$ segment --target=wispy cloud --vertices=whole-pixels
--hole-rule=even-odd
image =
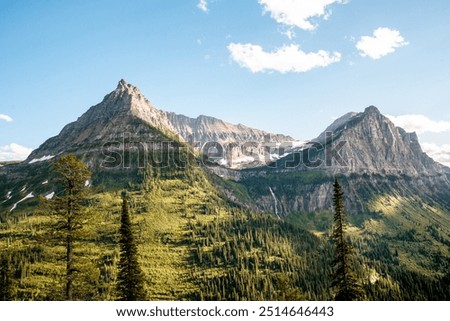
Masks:
[[[231,55],[231,58],[241,66],[248,69],[254,73],[259,72],[276,71],[281,73],[294,72],[305,72],[318,67],[326,67],[332,63],[340,61],[342,55],[337,52],[331,54],[327,51],[321,50],[317,52],[306,53],[301,50],[297,44],[286,45],[271,52],[265,52],[261,46],[252,44],[231,43],[227,47]]]
[[[208,5],[207,0],[200,0],[197,5],[197,7],[201,10],[205,12],[208,12]]]
[[[379,59],[391,53],[395,52],[396,49],[409,44],[401,35],[399,31],[392,29],[384,27],[380,27],[374,31],[372,36],[364,36],[360,38],[355,47],[360,51],[360,55],[364,57],[368,56],[373,59]]]
[[[432,158],[436,161],[449,167],[450,167],[450,146],[449,144],[439,145],[432,143],[422,143],[421,145],[424,151],[425,152]]]
[[[272,18],[276,20],[279,23],[290,26],[294,26],[304,30],[313,30],[318,26],[311,21],[311,18],[322,17],[325,21],[331,14],[330,5],[335,4],[344,4],[349,1],[344,0],[257,0],[264,8],[264,13],[268,12]]]
[[[3,146],[0,146],[0,161],[22,160],[26,159],[32,151],[32,149],[15,143],[11,143],[11,144]]]
[[[0,114],[0,120],[3,120],[7,122],[11,122],[14,120],[9,116],[4,114]]]
[[[450,122],[446,121],[435,121],[430,119],[423,115],[417,115],[414,114],[410,115],[406,115],[396,116],[386,115],[395,125],[404,129],[408,132],[415,132],[419,134],[428,133],[440,133],[450,131]]]
[[[287,37],[288,37],[289,40],[292,40],[296,35],[292,27],[287,27],[289,28],[279,28],[278,31],[283,35]]]

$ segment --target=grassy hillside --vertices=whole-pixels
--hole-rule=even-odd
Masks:
[[[283,221],[271,214],[255,213],[227,200],[223,191],[224,185],[239,192],[238,203],[245,201],[249,194],[237,184],[224,182],[218,177],[207,176],[196,165],[183,169],[167,168],[163,170],[140,172],[140,178],[126,184],[131,195],[130,209],[139,246],[140,262],[146,278],[148,300],[327,300],[332,298],[329,279],[331,260],[333,256],[332,246],[328,239],[331,213],[293,213]],[[440,238],[445,231],[430,225],[429,231],[441,245],[432,253],[420,253],[421,236],[422,226],[416,226],[417,232],[408,232],[414,227],[406,226],[404,235],[391,234],[392,239],[384,238],[390,230],[376,224],[389,224],[388,220],[372,220],[365,226],[352,226],[351,231],[353,244],[357,251],[356,272],[366,289],[367,299],[448,299],[448,276],[442,271],[448,271],[447,253]],[[65,248],[58,240],[58,231],[54,229],[55,219],[35,197],[24,201],[9,213],[10,204],[6,207],[0,227],[0,250],[5,260],[14,289],[11,300],[64,300]],[[113,300],[117,298],[115,287],[119,255],[118,234],[121,206],[120,189],[112,190],[93,186],[85,207],[89,214],[75,248],[76,262],[75,298],[79,300]],[[381,206],[386,207],[386,214],[395,202],[389,198],[381,198],[371,204],[373,211],[379,211]],[[417,253],[423,256],[422,267],[414,257]],[[433,267],[437,273],[429,273]],[[31,191],[25,189],[20,195]]]

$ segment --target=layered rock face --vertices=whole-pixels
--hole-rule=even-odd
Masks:
[[[138,166],[143,165],[141,160],[142,152],[155,152],[162,154],[168,149],[183,146],[180,140],[188,142],[205,152],[210,152],[207,143],[217,143],[223,147],[223,155],[215,155],[216,160],[224,166],[213,166],[208,169],[220,176],[238,181],[245,185],[250,193],[252,206],[268,212],[275,208],[274,213],[281,216],[293,211],[304,211],[311,212],[331,208],[333,175],[341,175],[348,192],[349,204],[356,211],[362,211],[373,195],[386,194],[437,201],[445,208],[450,208],[450,169],[435,162],[422,151],[416,133],[406,133],[403,129],[398,128],[375,107],[371,106],[360,113],[349,113],[338,119],[314,140],[301,144],[285,144],[286,148],[279,148],[280,144],[292,141],[291,136],[275,135],[241,125],[234,125],[212,117],[202,116],[193,118],[159,110],[152,105],[137,88],[121,80],[116,89],[104,97],[102,102],[92,107],[76,121],[65,126],[59,135],[47,140],[21,164],[1,167],[0,173],[10,181],[20,180],[24,184],[28,181],[30,172],[36,172],[36,182],[40,169],[45,174],[47,161],[61,154],[72,153],[77,155],[95,171],[102,172],[102,167],[119,169],[130,168],[130,150],[138,152]],[[106,173],[115,181],[120,173],[116,171],[113,176]],[[217,146],[212,144],[211,149],[217,152]],[[163,145],[168,141],[173,145]]]
[[[334,145],[341,143],[342,147],[340,151],[342,158],[347,165],[344,171],[355,173],[373,173],[403,175],[413,176],[424,175],[428,176],[442,173],[446,171],[445,167],[437,163],[424,153],[420,146],[416,133],[408,133],[404,130],[395,126],[388,118],[381,114],[375,106],[369,106],[364,112],[353,115],[330,132],[333,134]],[[323,133],[318,140],[323,141]],[[340,166],[335,161],[334,166]]]
[[[47,157],[53,157],[62,153],[72,152],[78,154],[100,152],[102,147],[109,144],[118,143],[123,144],[124,140],[131,142],[145,142],[149,143],[164,140],[165,136],[161,134],[171,126],[169,121],[165,118],[163,113],[154,108],[146,98],[134,87],[121,80],[115,90],[106,96],[101,103],[92,107],[76,121],[66,125],[58,135],[47,140],[37,149],[33,151],[25,162],[29,163]]]
[[[260,165],[258,155],[263,160],[265,151],[262,142],[267,141],[275,142],[292,141],[292,137],[281,135],[276,135],[241,125],[234,125],[212,117],[204,116],[193,118],[157,109],[145,98],[138,88],[121,80],[115,90],[106,96],[101,103],[92,107],[76,121],[65,126],[60,134],[48,140],[32,153],[25,162],[27,163],[45,160],[65,152],[73,152],[80,154],[98,152],[105,144],[114,143],[122,143],[126,140],[132,143],[145,144],[154,148],[156,142],[172,140],[180,140],[191,143],[202,150],[206,143],[217,143],[221,145],[224,152],[221,159],[226,159],[225,150],[232,154],[230,159],[241,160],[245,157],[245,163],[251,163],[253,167]],[[249,142],[254,143],[253,152],[256,156],[253,160],[248,158],[241,145]],[[221,163],[231,167],[235,164],[224,161]]]
[[[285,171],[319,169],[333,174],[340,173],[372,173],[415,176],[422,175],[431,176],[441,173],[448,173],[448,168],[436,163],[422,151],[416,133],[407,133],[402,129],[397,127],[375,107],[371,106],[361,113],[349,113],[336,120],[326,131],[310,142],[296,147],[289,136],[272,134],[239,124],[234,125],[212,117],[204,116],[193,118],[156,109],[137,88],[121,79],[116,89],[104,97],[102,102],[92,107],[76,121],[65,126],[60,134],[48,140],[32,153],[25,162],[29,164],[47,160],[63,153],[101,155],[106,145],[110,144],[123,149],[127,143],[144,145],[146,149],[158,149],[161,141],[186,141],[208,155],[213,150],[213,158],[222,165],[233,168],[255,168],[259,171],[267,165],[273,163],[270,167]],[[276,150],[284,142],[284,148]],[[233,173],[233,177],[240,176]]]
[[[332,191],[333,177],[337,175],[346,189],[347,209],[353,213],[364,213],[371,210],[367,206],[374,197],[382,195],[415,200],[417,207],[424,201],[439,204],[444,208],[450,208],[450,169],[432,160],[421,148],[416,134],[407,132],[397,127],[375,107],[371,106],[360,113],[349,113],[338,119],[315,139],[307,143],[300,149],[270,165],[243,172],[222,172],[221,175],[241,181],[250,191],[255,202],[261,210],[274,212],[274,197],[277,197],[277,207],[282,206],[282,216],[294,211],[314,212],[326,209],[332,210]]]
[[[360,113],[349,113],[338,119],[316,138],[306,144],[301,150],[296,152],[298,161],[293,161],[294,157],[290,155],[276,163],[276,168],[283,170],[290,170],[294,169],[307,170],[319,169],[333,174],[346,173],[370,174],[374,173],[384,175],[432,176],[448,172],[448,168],[432,160],[421,148],[416,134],[407,132],[401,128],[397,127],[374,106],[370,106]]]

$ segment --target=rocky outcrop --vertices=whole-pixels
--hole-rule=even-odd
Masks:
[[[273,134],[257,129],[251,128],[241,124],[235,125],[213,117],[202,115],[196,118],[190,118],[186,116],[168,112],[167,116],[170,120],[172,125],[177,133],[187,141],[192,139],[196,142],[200,142],[202,144],[209,142],[217,142],[224,144],[238,142],[242,143],[247,142],[263,142],[268,140],[272,142],[278,142],[278,143],[295,140],[292,137],[279,134]]]
[[[422,151],[416,133],[408,133],[402,129],[397,127],[374,106],[369,106],[364,112],[354,115],[334,130],[334,144],[345,143],[340,152],[342,158],[347,164],[346,172],[359,173],[373,173],[403,175],[414,176],[424,175],[431,176],[444,172],[444,167],[434,161]]]
[[[432,160],[421,148],[416,134],[407,132],[401,128],[397,127],[374,106],[370,106],[360,113],[349,113],[338,119],[320,135],[305,146],[298,156],[301,160],[293,166],[289,166],[293,157],[292,154],[276,163],[279,170],[299,170],[320,169],[333,174],[341,173],[345,174],[356,173],[360,174],[407,175],[412,177],[422,175],[431,176],[448,172],[448,168]]]

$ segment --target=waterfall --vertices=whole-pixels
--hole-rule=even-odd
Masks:
[[[269,190],[273,198],[274,202],[274,208],[276,216],[280,219],[281,219],[281,218],[278,212],[278,201],[273,191],[269,185]]]

